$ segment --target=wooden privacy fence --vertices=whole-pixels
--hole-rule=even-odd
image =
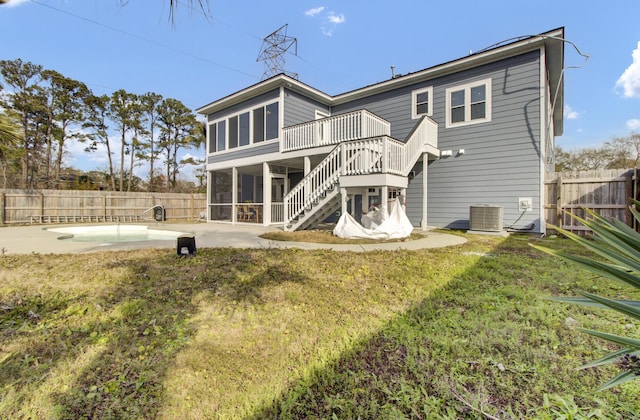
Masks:
[[[64,190],[30,190],[0,189],[0,224],[48,223],[59,222],[116,222],[153,220],[152,207],[160,205],[165,208],[166,220],[194,220],[202,218],[206,210],[206,194],[123,192]]]
[[[555,173],[545,182],[546,194],[545,216],[546,222],[572,232],[581,233],[587,230],[583,225],[573,219],[569,214],[573,214],[582,217],[586,216],[583,208],[590,209],[608,219],[618,219],[630,226],[634,226],[633,219],[629,210],[630,198],[638,196],[638,185],[637,169],[618,169],[616,170],[605,170]]]

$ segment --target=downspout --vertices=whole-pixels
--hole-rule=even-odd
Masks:
[[[541,131],[539,155],[539,209],[540,231],[542,235],[546,235],[546,220],[544,212],[545,203],[547,202],[545,187],[546,162],[547,140],[551,134],[548,129],[547,119],[548,115],[546,109],[548,105],[546,92],[547,92],[546,73],[546,50],[543,43],[540,50],[539,88],[540,90],[540,117]]]

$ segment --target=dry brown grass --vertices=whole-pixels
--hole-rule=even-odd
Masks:
[[[385,240],[367,239],[344,239],[334,235],[331,230],[325,229],[316,229],[314,230],[305,230],[289,232],[280,231],[268,232],[262,235],[261,238],[278,241],[299,242],[334,244],[366,244],[410,241],[425,238],[427,234],[413,232],[409,237],[400,239]]]

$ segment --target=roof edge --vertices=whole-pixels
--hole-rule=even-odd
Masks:
[[[549,79],[558,81],[552,86],[554,92],[556,86],[561,83],[558,95],[562,95],[562,87],[561,72],[564,65],[564,26],[536,35],[527,36],[509,43],[492,47],[470,55],[414,72],[333,96],[327,94],[282,73],[243,89],[196,109],[197,113],[206,115],[236,104],[255,96],[278,88],[285,87],[295,91],[331,106],[343,103],[430,79],[446,74],[496,61],[506,57],[545,47],[552,53],[560,54],[560,66],[549,66],[550,74]],[[554,120],[562,132],[562,112],[563,97],[559,97],[556,106],[560,104],[560,118],[558,122],[557,110],[554,110]]]

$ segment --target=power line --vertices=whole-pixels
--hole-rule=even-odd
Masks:
[[[214,61],[189,52],[184,51],[118,28],[103,23],[41,2],[37,0],[31,0],[31,2],[41,6],[89,23],[156,46],[165,49],[196,59],[257,80],[262,79],[255,75]],[[202,10],[195,8],[190,4],[179,1],[177,3],[189,8],[193,11],[204,15],[207,19],[211,18],[215,22],[220,23],[238,32],[240,32],[256,40],[263,41],[263,38],[239,28],[232,24],[216,17],[212,14],[210,17]],[[303,57],[288,51],[286,52],[290,54],[341,84],[346,84],[337,77],[326,70],[319,67]]]
[[[198,8],[194,8],[191,4],[178,1],[178,3],[190,9],[195,12],[201,13],[208,18],[210,17],[213,21],[226,26],[234,31],[239,32],[253,39],[263,42],[264,38],[251,33],[233,24],[219,18],[215,16],[215,12],[210,15],[212,16],[207,16],[203,11]],[[299,54],[298,55],[297,48],[295,53],[288,50],[285,52],[291,55],[313,68],[319,72],[323,73],[330,78],[346,87],[346,83],[335,75],[324,69],[319,67]]]
[[[254,79],[260,79],[259,77],[243,71],[211,60],[192,53],[181,50],[170,46],[132,33],[85,17],[55,7],[36,0],[31,0],[31,2],[58,12],[110,30],[122,34],[156,46],[162,48],[214,65],[226,69],[230,71],[250,77]]]

